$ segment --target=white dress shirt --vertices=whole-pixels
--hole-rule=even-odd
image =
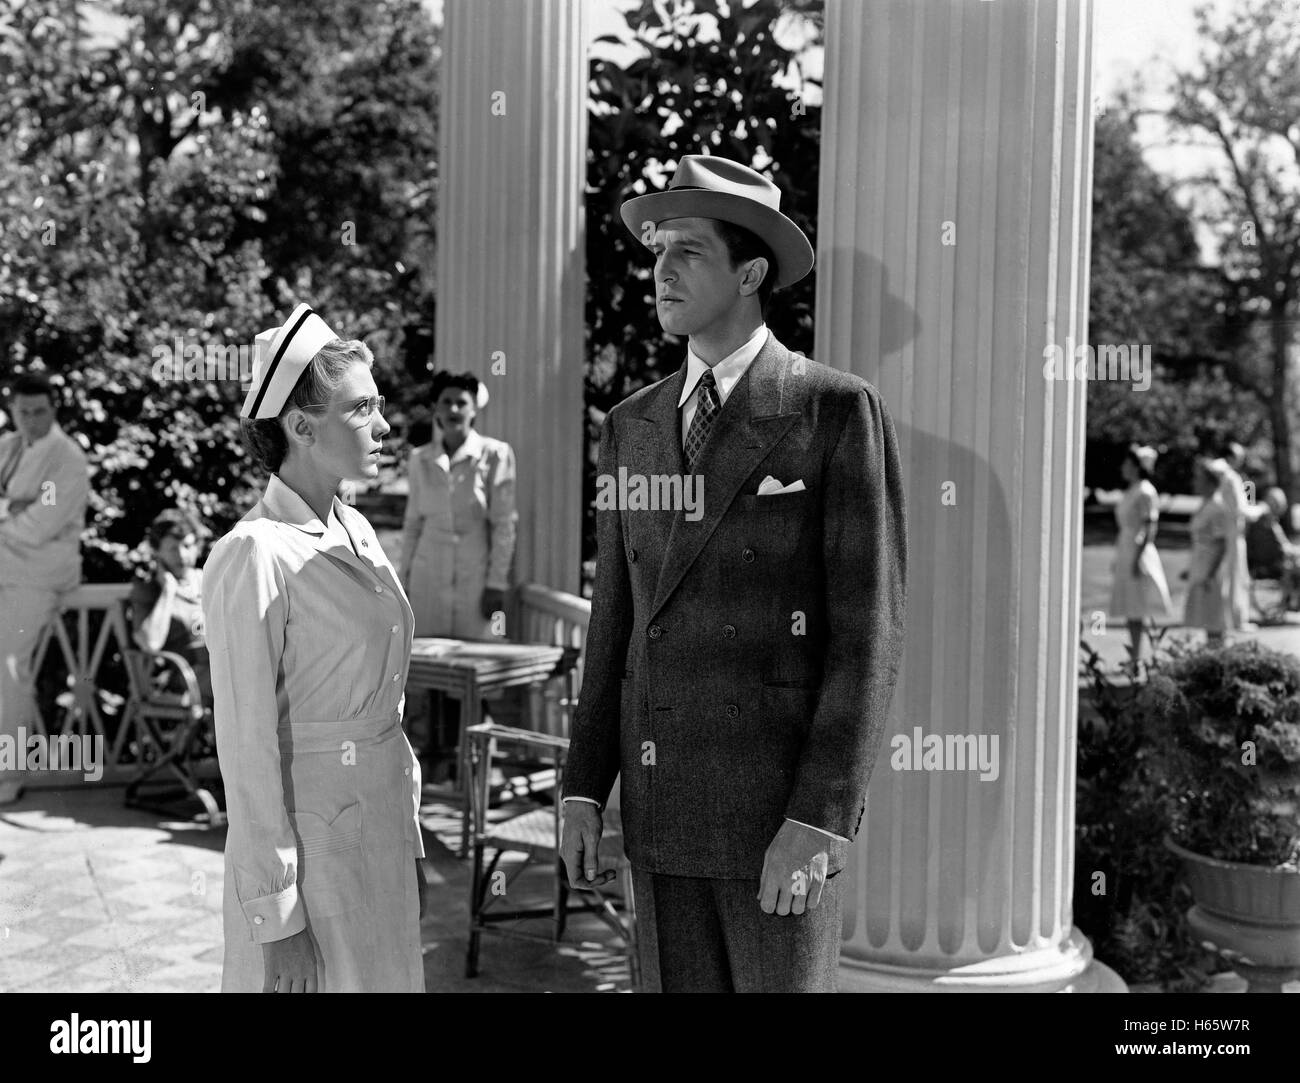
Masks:
[[[741,346],[712,367],[720,408],[724,406],[731,392],[767,342],[768,330],[764,322],[760,324],[752,335]],[[687,357],[687,371],[678,405],[681,415],[681,435],[683,450],[699,401],[699,380],[709,367],[688,344]],[[795,820],[789,821],[845,842],[850,841],[832,832]],[[590,797],[565,797],[564,801],[582,801],[600,805]]]
[[[0,582],[60,590],[72,588],[81,580],[80,540],[89,493],[89,468],[82,448],[54,422],[44,436],[26,445],[17,431],[0,435],[0,469],[9,475],[5,491],[0,493],[5,502],[0,518]],[[14,514],[12,507],[14,501],[26,502],[23,510]]]

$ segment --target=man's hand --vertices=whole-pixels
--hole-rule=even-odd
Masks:
[[[484,589],[481,596],[481,614],[484,620],[491,620],[495,612],[504,610],[504,591],[490,587]]]
[[[415,861],[419,901],[419,918],[422,922],[427,914],[427,880],[421,859],[417,858]]]
[[[597,806],[588,801],[574,801],[564,802],[561,854],[571,889],[586,889],[607,883],[616,877],[613,869],[600,870],[599,866],[598,849],[603,827],[601,814]]]
[[[285,939],[263,944],[264,970],[264,983],[263,992],[305,992],[314,993],[318,991],[317,963],[315,948],[309,930],[305,929]]]
[[[786,820],[765,853],[759,896],[760,907],[765,913],[783,916],[804,913],[806,909],[815,909],[819,904],[827,876],[829,857],[826,836],[802,825]]]

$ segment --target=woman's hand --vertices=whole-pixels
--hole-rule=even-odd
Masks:
[[[318,991],[317,965],[316,951],[309,930],[305,929],[285,939],[263,944],[264,972],[264,983],[263,992],[305,992],[314,993]]]

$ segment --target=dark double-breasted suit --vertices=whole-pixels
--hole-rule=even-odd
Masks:
[[[786,817],[852,839],[861,823],[867,787],[895,683],[904,627],[906,539],[903,489],[893,424],[876,389],[858,377],[793,355],[771,335],[726,399],[694,472],[703,476],[703,515],[694,522],[683,510],[597,510],[598,557],[583,683],[573,727],[564,794],[604,802],[621,770],[623,827],[627,854],[637,869],[671,876],[758,880],[766,850]],[[600,475],[684,475],[679,403],[687,368],[685,364],[676,374],[633,395],[612,410],[603,425],[599,456]],[[760,496],[756,492],[768,474],[786,486],[802,480],[804,491]],[[828,837],[831,873],[844,866],[847,846]]]

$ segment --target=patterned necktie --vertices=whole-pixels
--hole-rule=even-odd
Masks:
[[[713,372],[709,368],[702,376],[698,385],[698,398],[697,407],[688,433],[684,452],[688,471],[694,472],[695,466],[706,442],[717,414],[720,409]]]

